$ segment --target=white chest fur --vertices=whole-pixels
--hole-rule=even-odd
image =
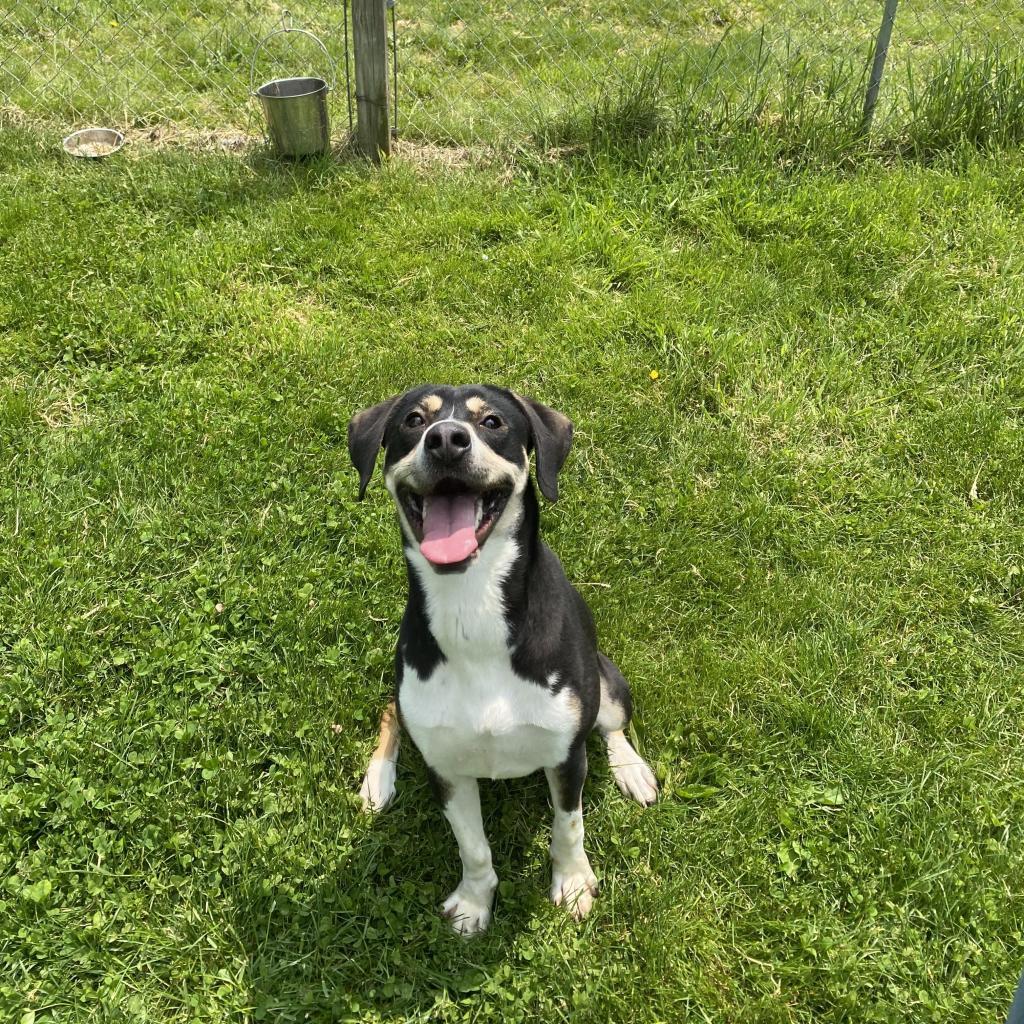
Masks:
[[[428,764],[444,777],[510,778],[563,763],[579,726],[578,698],[566,687],[554,695],[549,688],[518,676],[512,668],[500,584],[517,553],[512,538],[492,538],[464,574],[446,576],[434,573],[416,551],[410,557],[423,586],[430,629],[445,657],[428,678],[422,678],[409,666],[405,666],[399,696],[403,723]]]
[[[553,695],[547,688],[516,676],[506,658],[503,665],[499,659],[441,664],[426,681],[406,667],[399,696],[403,722],[427,763],[444,777],[507,778],[525,775],[544,767],[555,767],[564,761],[579,723],[577,700],[566,688]]]

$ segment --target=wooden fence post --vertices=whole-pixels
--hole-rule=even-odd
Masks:
[[[379,163],[382,156],[390,155],[390,136],[387,70],[387,39],[385,9],[385,0],[353,0],[352,6],[357,108],[357,144],[360,151],[372,161]]]

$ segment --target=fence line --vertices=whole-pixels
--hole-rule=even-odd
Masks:
[[[1017,0],[902,0],[895,26],[896,0],[848,0],[826,5],[814,0],[702,0],[394,0],[390,41],[376,23],[376,46],[396,44],[398,56],[389,53],[391,97],[401,109],[401,134],[441,145],[499,144],[537,134],[619,91],[640,88],[653,67],[669,104],[697,103],[727,109],[751,103],[769,119],[795,103],[831,103],[839,92],[860,89],[865,125],[892,115],[909,89],[964,50],[1020,57],[1024,38],[1024,5]],[[253,0],[202,0],[197,4],[133,0],[117,5],[99,0],[10,0],[0,15],[0,102],[27,118],[61,122],[70,128],[92,123],[134,127],[167,124],[209,131],[259,130],[248,93],[247,63],[258,42],[282,21],[283,7]],[[348,58],[344,0],[290,0],[290,20],[322,37],[339,68]],[[318,73],[316,52],[287,47],[268,54],[262,77]],[[351,83],[331,97],[335,125],[345,127],[347,103],[360,91]]]

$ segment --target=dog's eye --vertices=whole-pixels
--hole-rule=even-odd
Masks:
[[[502,425],[501,419],[492,414],[487,416],[481,421],[481,425],[490,429],[499,429]]]
[[[412,412],[405,418],[405,424],[407,427],[414,428],[422,426],[425,421],[422,415],[417,412]]]

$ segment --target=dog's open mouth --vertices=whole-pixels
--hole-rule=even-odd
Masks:
[[[408,489],[399,490],[399,499],[407,519],[420,543],[420,551],[428,561],[437,566],[454,566],[466,561],[483,545],[501,514],[511,494],[510,487],[475,492],[460,481],[443,481],[428,494],[418,494]]]

